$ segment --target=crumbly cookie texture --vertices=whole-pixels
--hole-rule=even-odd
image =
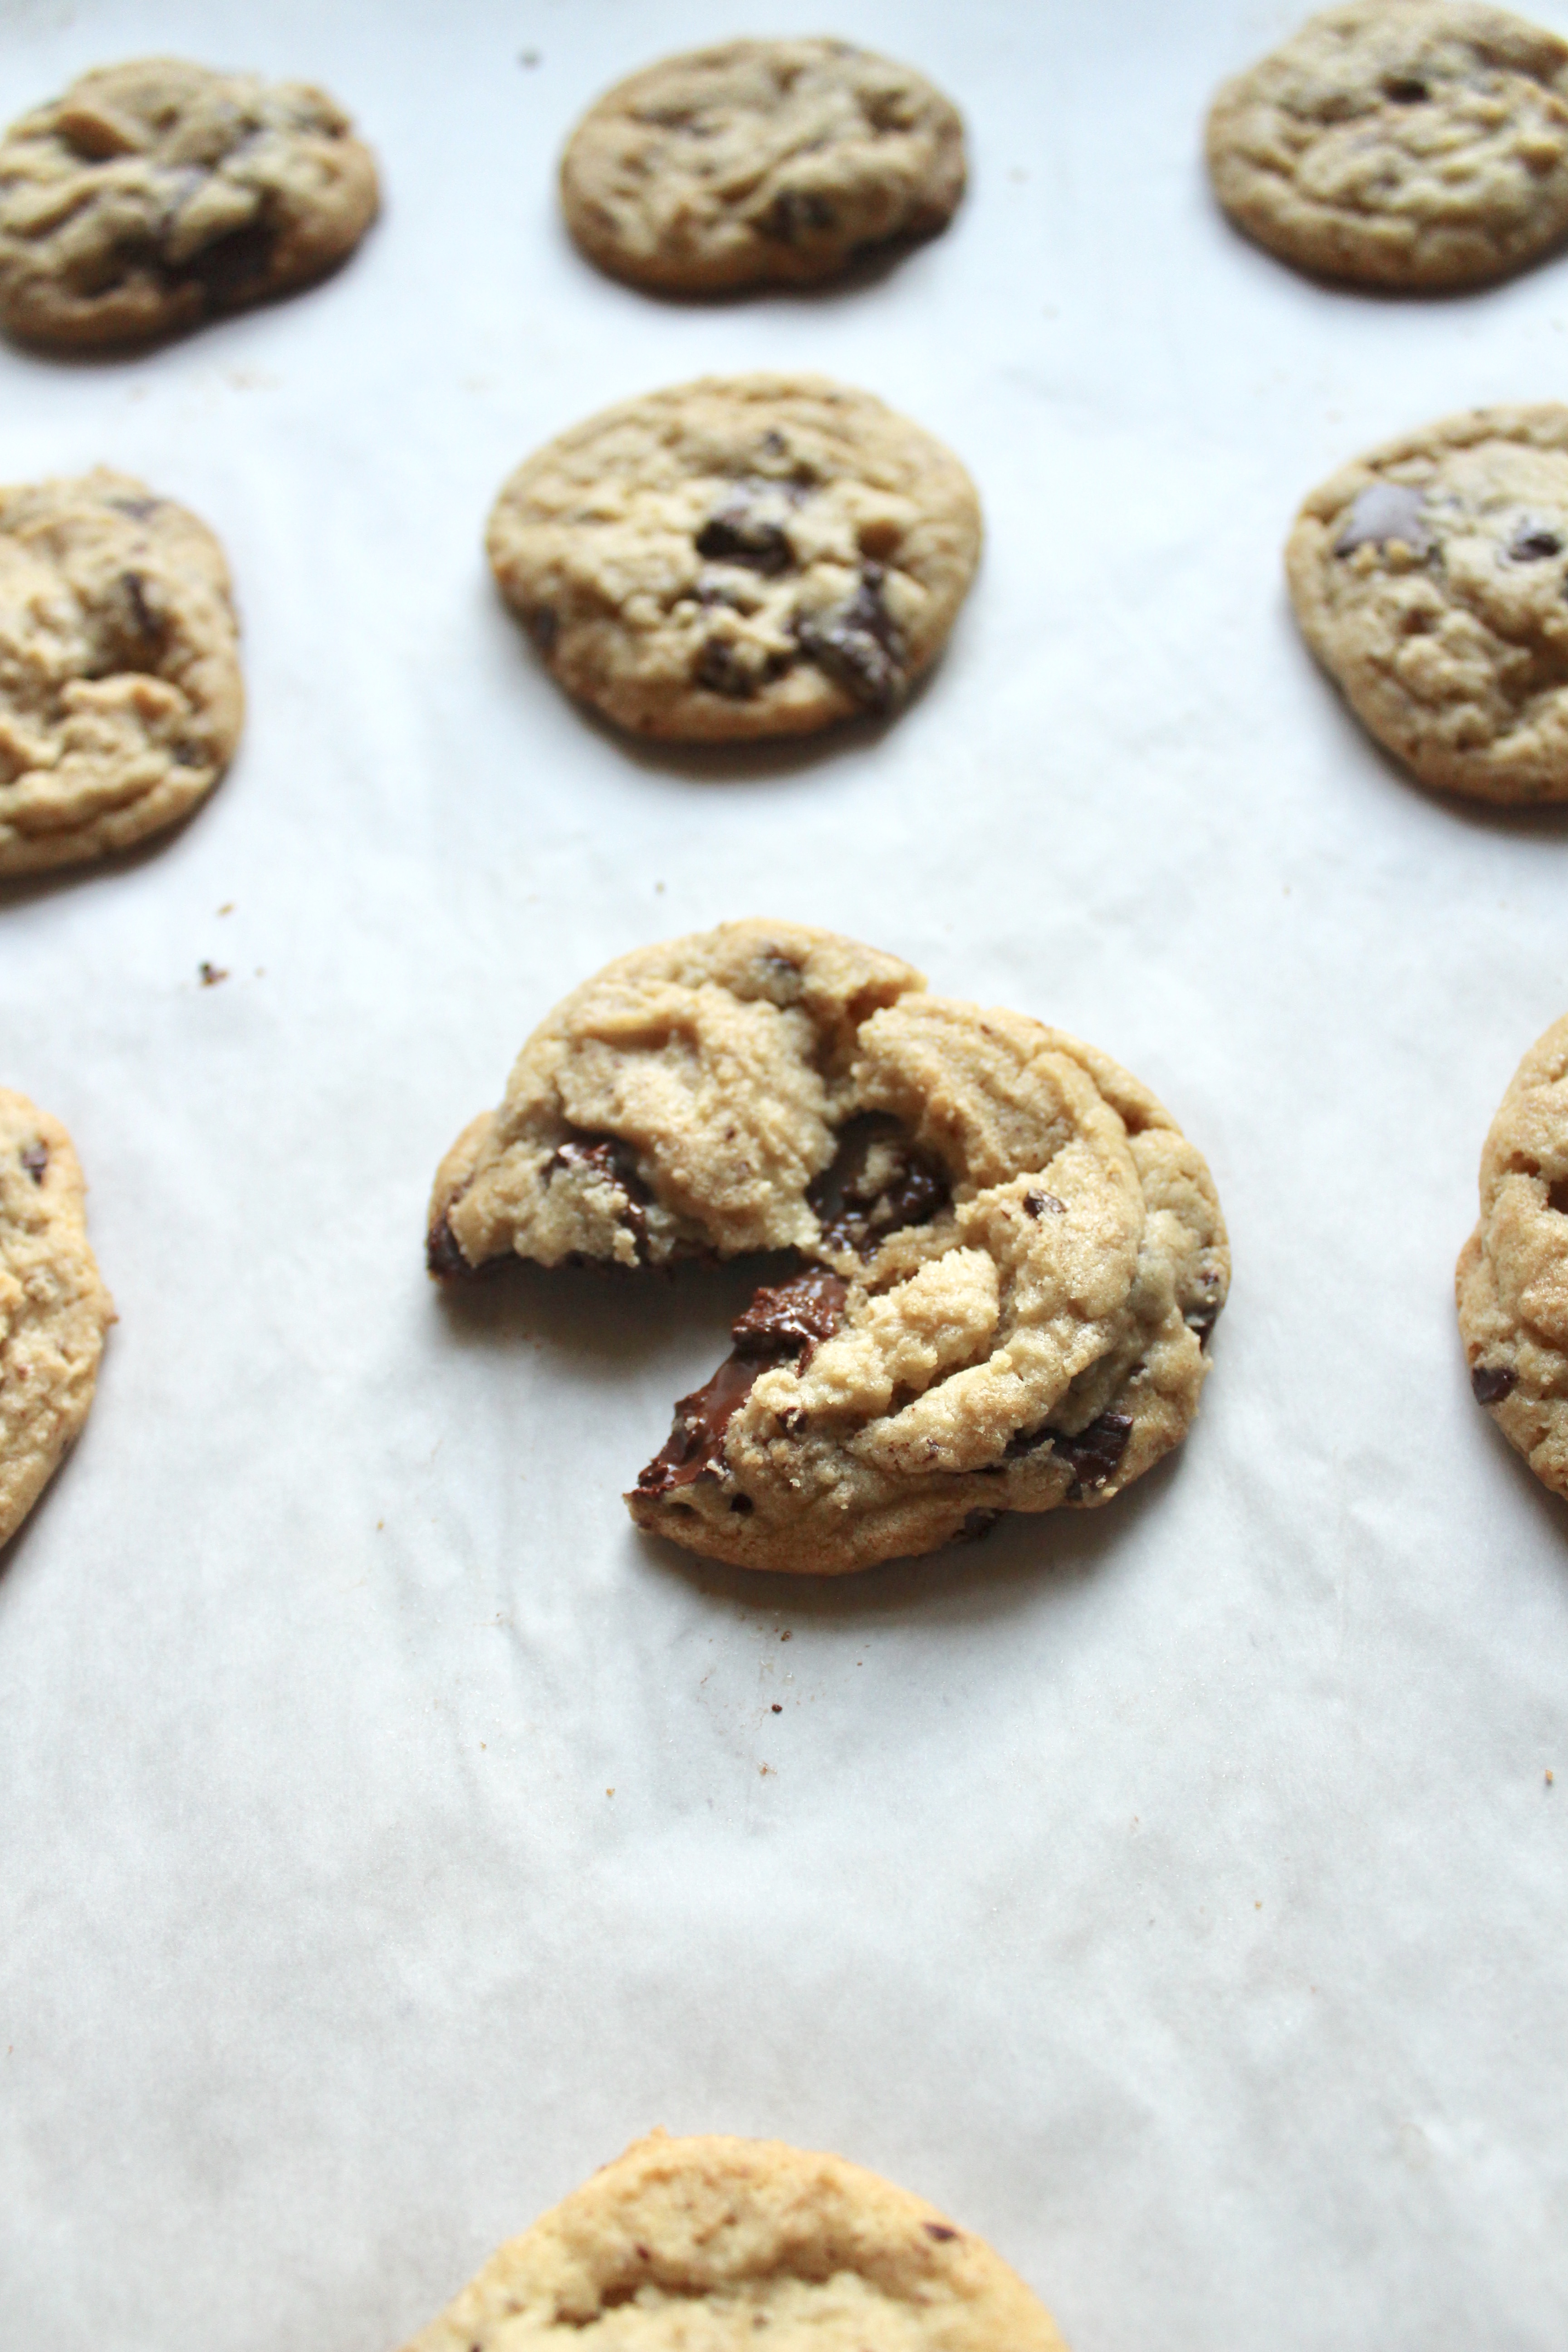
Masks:
[[[25,874],[94,858],[127,847],[178,820],[210,791],[236,748],[243,719],[243,694],[226,564],[216,539],[192,513],[132,478],[100,468],[80,478],[0,488],[0,876]]]
[[[1551,802],[1568,798],[1568,407],[1555,404],[1472,411],[1391,442],[1340,471],[1306,500],[1287,544],[1286,563],[1293,605],[1308,642],[1370,730],[1426,782],[1490,802]]]
[[[1545,1486],[1568,1498],[1568,1019],[1566,1014],[1544,1033],[1520,1064],[1489,1129],[1480,1160],[1480,1216],[1458,1259],[1456,1278],[1458,1314],[1474,1393]]]
[[[799,284],[835,277],[868,249],[931,234],[945,225],[964,190],[963,122],[952,104],[916,71],[838,40],[742,40],[665,59],[609,89],[577,124],[562,159],[561,191],[566,219],[576,242],[604,268],[643,286],[679,294],[721,293],[769,283]]]
[[[446,2312],[416,2337],[405,2352],[532,2352],[532,2347],[581,2345],[585,2329],[602,2352],[742,2352],[763,2341],[774,2352],[1067,2352],[1049,2314],[993,2250],[915,2196],[834,2155],[806,2153],[778,2142],[715,2136],[674,2138],[653,2132],[499,2251]]]
[[[83,1424],[91,1403],[105,1328],[115,1319],[111,1300],[101,1281],[87,1238],[82,1173],[65,1128],[17,1093],[0,1088],[0,1546],[20,1525]]]
[[[626,729],[676,740],[734,740],[809,732],[862,712],[890,713],[942,646],[977,564],[981,530],[978,499],[965,470],[941,443],[870,395],[816,377],[763,373],[684,384],[610,408],[546,446],[510,477],[491,513],[486,545],[498,583],[560,682]]]
[[[85,347],[148,341],[194,326],[208,317],[279,296],[324,275],[357,245],[378,208],[375,164],[340,108],[321,91],[301,83],[269,84],[254,75],[223,73],[181,60],[152,58],[94,70],[15,123],[0,144],[0,322],[15,335],[51,345]]]
[[[1259,242],[1303,269],[1365,285],[1413,290],[1443,290],[1495,280],[1539,257],[1568,232],[1568,43],[1508,13],[1466,0],[1361,0],[1311,18],[1291,40],[1221,89],[1209,118],[1206,152],[1214,184],[1226,211]]]
[[[510,1257],[667,1267],[683,1257],[793,1250],[804,1270],[763,1287],[733,1328],[734,1353],[703,1389],[678,1403],[672,1436],[626,1498],[635,1520],[696,1551],[749,1567],[831,1575],[984,1531],[1003,1513],[1105,1503],[1182,1440],[1194,1414],[1230,1268],[1223,1221],[1206,1164],[1152,1096],[1107,1056],[1028,1018],[930,996],[911,967],[831,934],[794,925],[745,921],[624,957],[565,1000],[525,1045],[499,1109],[472,1122],[441,1164],[431,1202],[430,1270],[448,1278]]]

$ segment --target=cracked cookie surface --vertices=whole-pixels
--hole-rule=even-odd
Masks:
[[[1479,1167],[1479,1220],[1457,1262],[1456,1291],[1458,1319],[1474,1394],[1545,1486],[1568,1499],[1568,1021],[1566,1014],[1544,1033],[1519,1065],[1488,1134]]]
[[[835,2155],[808,2153],[778,2142],[715,2136],[673,2138],[657,2131],[636,2144],[496,2253],[450,2306],[405,2347],[405,2352],[531,2352],[531,2347],[581,2343],[585,2328],[604,2352],[737,2352],[764,2340],[773,2352],[1066,2352],[1050,2315],[991,2248],[912,2194]]]
[[[188,329],[211,316],[268,299],[321,278],[357,245],[378,207],[375,163],[333,100],[311,86],[219,72],[178,59],[149,58],[93,70],[12,125],[0,144],[0,321],[14,335],[51,345],[89,347],[147,341]]]
[[[704,1389],[679,1402],[671,1437],[626,1498],[634,1519],[693,1550],[750,1567],[836,1574],[984,1530],[999,1514],[1104,1503],[1182,1440],[1194,1414],[1230,1268],[1223,1220],[1205,1163],[1148,1091],[1101,1053],[1026,1017],[927,995],[921,975],[895,959],[802,925],[737,923],[621,958],[564,1001],[523,1046],[500,1108],[470,1123],[440,1166],[431,1202],[430,1270],[448,1278],[507,1258],[668,1266],[684,1258],[792,1250],[803,1271],[764,1286],[733,1328],[734,1353]]]
[[[486,543],[497,581],[560,682],[627,730],[666,739],[728,740],[810,732],[856,715],[891,713],[943,644],[977,563],[981,532],[978,499],[963,467],[936,440],[868,394],[809,376],[759,374],[698,381],[616,405],[548,444],[510,477],[492,509]]]
[[[1426,782],[1491,802],[1539,802],[1568,799],[1568,407],[1553,404],[1478,411],[1445,420],[1389,443],[1340,471],[1306,500],[1287,544],[1286,564],[1294,609],[1310,645],[1370,730]]]
[[[1465,0],[1365,0],[1312,17],[1291,39],[1220,90],[1209,117],[1206,154],[1219,201],[1240,226],[1283,258],[1321,275],[1391,289],[1446,290],[1498,279],[1542,255],[1568,233],[1568,43],[1508,13]]]
[[[576,125],[562,161],[563,207],[574,239],[603,268],[667,293],[710,294],[772,283],[802,284],[836,277],[868,249],[931,234],[948,221],[964,188],[963,122],[952,104],[916,71],[838,40],[740,41],[670,58],[634,74],[605,93]]]
[[[207,793],[229,761],[241,731],[243,694],[226,564],[216,537],[190,512],[132,478],[100,468],[83,478],[0,489],[0,877],[39,871],[120,851],[177,821]]]
[[[84,1211],[85,1186],[70,1139],[62,1126],[16,1093],[0,1087],[0,1546],[23,1521],[85,1421],[91,1403],[105,1329],[115,1316],[88,1242]]]

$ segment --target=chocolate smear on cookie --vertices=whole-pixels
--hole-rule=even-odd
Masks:
[[[907,686],[904,638],[882,598],[884,572],[880,564],[866,564],[854,593],[841,602],[795,617],[793,629],[803,652],[869,712],[888,715],[902,702]]]
[[[842,1318],[847,1286],[840,1278],[822,1269],[811,1269],[779,1286],[761,1287],[731,1328],[734,1350],[702,1388],[678,1402],[670,1438],[638,1476],[637,1488],[642,1494],[659,1495],[716,1473],[729,1423],[761,1374],[772,1366],[787,1362],[803,1370],[819,1341],[831,1336]]]
[[[1048,1445],[1068,1466],[1072,1477],[1068,1492],[1069,1500],[1080,1500],[1085,1489],[1103,1486],[1116,1471],[1134,1425],[1130,1415],[1106,1411],[1077,1433],[1069,1435],[1048,1426],[1016,1433],[1005,1448],[1005,1459],[1018,1459]]]
[[[647,1209],[653,1197],[638,1174],[633,1149],[618,1137],[583,1137],[569,1139],[557,1149],[548,1165],[548,1175],[558,1170],[568,1171],[616,1187],[626,1196],[619,1220],[632,1234],[641,1254],[647,1247]]]

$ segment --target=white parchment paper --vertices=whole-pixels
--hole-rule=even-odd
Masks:
[[[1077,2352],[1555,2352],[1568,2338],[1568,1521],[1470,1402],[1450,1299],[1484,1130],[1519,1055],[1568,1003],[1568,826],[1439,802],[1373,750],[1303,653],[1283,600],[1279,542],[1304,491],[1374,438],[1478,401],[1561,396],[1568,385],[1568,260],[1468,299],[1401,303],[1310,286],[1230,233],[1197,163],[1211,88],[1292,26],[1297,0],[835,0],[383,1],[6,0],[0,83],[5,120],[90,64],[158,49],[321,79],[353,110],[384,164],[385,216],[334,283],[145,358],[68,364],[0,352],[4,478],[121,465],[196,508],[231,551],[252,709],[232,774],[180,836],[118,868],[7,892],[0,905],[1,1074],[68,1122],[90,1178],[92,1235],[121,1311],[85,1439],[0,1566],[0,2345],[47,2352],[390,2352],[505,2237],[653,2123],[831,2146],[927,2194],[992,2240],[1052,2305]],[[634,1535],[619,1501],[746,1294],[743,1275],[626,1286],[526,1275],[446,1305],[420,1265],[433,1164],[559,993],[628,947],[752,911],[826,923],[914,959],[941,990],[1018,1007],[1096,1040],[1152,1084],[1212,1160],[1237,1269],[1199,1425],[1182,1455],[1108,1511],[1005,1525],[988,1542],[824,1589],[708,1570]],[[875,390],[952,442],[980,482],[990,529],[984,571],[939,674],[897,725],[779,753],[689,755],[628,747],[562,698],[491,593],[479,533],[503,473],[547,435],[639,388],[752,365],[812,366]],[[675,47],[830,25],[921,64],[965,109],[973,186],[951,232],[878,278],[830,295],[686,307],[615,286],[574,256],[554,215],[553,158],[574,115],[612,78]]]

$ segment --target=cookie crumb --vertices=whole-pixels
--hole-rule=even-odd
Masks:
[[[216,966],[205,959],[198,966],[201,986],[212,987],[226,980],[229,975],[227,969]]]
[[[1549,1767],[1544,1773],[1544,1782],[1548,1787],[1554,1784],[1554,1774]]]
[[[220,906],[216,911],[219,917],[226,916],[234,911],[235,902],[230,901]]]
[[[781,1703],[773,1703],[772,1707],[772,1712],[776,1715],[781,1714],[783,1710]]]

